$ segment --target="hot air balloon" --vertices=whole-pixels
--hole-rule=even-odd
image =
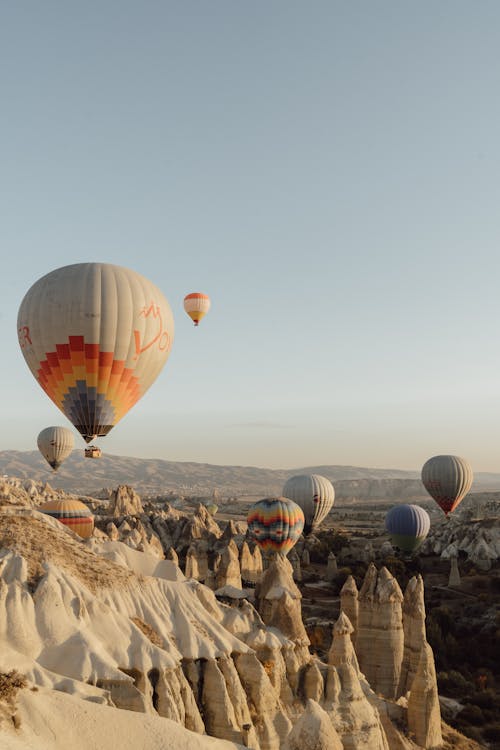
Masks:
[[[417,550],[425,539],[430,529],[430,518],[428,513],[418,505],[408,504],[397,505],[390,509],[386,515],[385,522],[385,527],[391,538],[392,544],[406,553],[411,553]]]
[[[285,497],[264,498],[251,506],[247,518],[248,527],[260,548],[265,552],[275,552],[285,555],[291,550],[301,535],[304,525],[304,515],[302,510],[296,503]]]
[[[443,510],[446,516],[455,509],[471,488],[473,480],[473,474],[470,464],[463,458],[451,455],[439,455],[431,458],[424,464],[421,475],[422,481],[427,491]]]
[[[47,461],[52,468],[56,471],[62,463],[72,452],[74,445],[74,436],[72,431],[66,427],[54,426],[46,428],[39,433],[37,440],[38,449],[42,455]]]
[[[49,273],[37,281],[29,290],[21,303],[18,315],[18,338],[23,355],[34,377],[46,393],[88,442],[99,436],[105,436],[141,397],[156,379],[169,356],[174,336],[173,316],[167,300],[154,284],[136,272],[108,263],[81,263],[60,268]]]
[[[38,510],[55,518],[67,527],[72,529],[76,534],[85,539],[92,536],[94,525],[94,519],[93,515],[86,505],[78,500],[65,499],[63,500],[53,500],[47,502],[38,508]]]
[[[313,474],[309,475],[295,475],[288,479],[283,487],[282,494],[299,505],[303,511],[305,519],[304,534],[308,535],[317,528],[333,506],[335,495],[334,488],[330,480],[320,475]]]
[[[184,301],[184,308],[186,312],[193,321],[195,326],[198,326],[200,321],[208,312],[211,306],[211,302],[209,296],[203,293],[195,292],[196,293],[191,293],[185,296]]]
[[[206,508],[210,515],[215,516],[218,510],[218,505],[214,504],[215,503],[211,503],[206,505]]]

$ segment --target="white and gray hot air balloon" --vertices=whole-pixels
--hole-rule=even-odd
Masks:
[[[72,431],[66,427],[56,426],[51,426],[42,430],[37,437],[37,443],[39,451],[53,469],[56,471],[67,457],[70,455],[74,447],[74,436]]]
[[[302,509],[305,519],[304,534],[308,535],[318,528],[333,506],[335,497],[334,487],[328,478],[315,474],[304,474],[290,477],[286,482],[282,492],[283,496],[293,500]]]

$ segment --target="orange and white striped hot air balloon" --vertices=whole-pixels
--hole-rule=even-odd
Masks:
[[[208,295],[198,292],[194,292],[185,296],[184,301],[184,308],[186,312],[193,321],[195,326],[198,326],[200,321],[208,312],[211,306],[211,301]]]
[[[53,517],[72,530],[79,536],[84,539],[92,537],[94,526],[94,516],[86,505],[80,501],[75,499],[50,500],[38,508],[38,510]]]

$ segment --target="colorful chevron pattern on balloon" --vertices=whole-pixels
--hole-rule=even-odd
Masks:
[[[53,500],[46,503],[39,507],[40,511],[55,518],[63,524],[74,531],[78,535],[83,538],[88,538],[92,535],[94,527],[94,519],[93,515],[86,505],[80,501],[76,500]]]
[[[253,505],[248,512],[247,521],[249,529],[260,548],[265,552],[276,552],[285,555],[290,551],[300,537],[304,527],[304,514],[301,508],[294,502],[284,497],[264,498]]]
[[[106,435],[110,430],[140,398],[141,394],[138,378],[134,376],[132,368],[125,367],[125,360],[115,360],[113,352],[101,351],[98,344],[85,342],[84,336],[69,336],[68,343],[57,344],[54,351],[46,353],[46,357],[40,364],[37,374],[38,382],[52,400],[74,425],[86,440],[91,441],[94,437]]]

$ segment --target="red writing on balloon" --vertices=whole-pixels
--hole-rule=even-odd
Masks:
[[[146,306],[140,311],[139,315],[147,318],[151,317],[157,321],[157,329],[155,335],[147,341],[141,339],[141,334],[139,330],[134,329],[135,351],[135,355],[134,359],[136,359],[145,351],[156,345],[160,351],[167,349],[170,343],[170,337],[168,331],[163,330],[163,324],[160,307],[153,302],[148,305],[150,306]]]

